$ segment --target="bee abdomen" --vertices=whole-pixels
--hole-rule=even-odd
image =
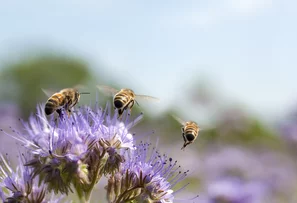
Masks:
[[[57,108],[59,106],[60,98],[58,95],[55,94],[51,97],[50,97],[45,105],[45,113],[48,115],[52,114]]]
[[[126,102],[126,97],[123,95],[119,95],[121,94],[117,95],[116,95],[114,99],[114,106],[119,109],[120,108],[124,107],[123,106]]]
[[[194,136],[197,136],[198,132],[198,128],[193,126],[188,126],[185,130],[185,134],[189,134],[190,136],[190,134]]]
[[[51,102],[47,102],[45,105],[45,111],[46,115],[49,115],[53,113],[56,109],[56,105]]]
[[[119,109],[120,108],[122,108],[123,104],[124,103],[120,100],[114,100],[114,106]]]
[[[185,135],[188,141],[193,141],[195,138],[196,136],[192,133],[190,132]]]

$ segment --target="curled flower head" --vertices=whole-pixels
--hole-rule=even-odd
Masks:
[[[10,191],[9,198],[5,197],[3,189],[0,193],[1,198],[11,202],[17,202],[29,197],[36,202],[42,202],[48,192],[66,194],[75,191],[81,201],[89,201],[93,189],[103,175],[108,178],[107,195],[109,202],[117,203],[124,202],[152,202],[156,203],[163,202],[173,202],[175,194],[186,186],[176,189],[175,185],[187,176],[188,171],[183,172],[177,162],[166,156],[161,154],[154,148],[152,149],[150,144],[144,143],[135,146],[133,137],[129,130],[142,119],[142,114],[130,123],[130,115],[126,112],[119,120],[116,112],[113,117],[109,106],[104,110],[97,108],[93,110],[88,107],[81,107],[70,115],[61,113],[57,120],[52,114],[49,119],[45,115],[43,105],[37,109],[37,114],[30,117],[28,122],[23,122],[26,131],[21,133],[13,130],[15,134],[11,135],[4,131],[4,133],[18,140],[26,149],[30,155],[23,163],[26,173],[22,175],[25,180],[21,183],[4,178],[8,175],[2,175],[3,185]],[[42,187],[35,188],[32,180],[37,180]]]
[[[16,171],[13,170],[3,156],[4,155],[0,155],[0,196],[3,202],[19,202],[28,203],[32,202],[37,203],[54,202],[58,203],[63,198],[57,198],[53,195],[49,197],[46,193],[47,189],[45,185],[39,185],[38,180],[32,176],[32,172],[30,168],[22,164],[18,167]],[[24,163],[24,159],[20,158],[20,162]]]
[[[36,116],[31,116],[27,123],[23,122],[26,131],[22,133],[13,130],[16,135],[10,135],[22,143],[23,146],[32,154],[32,158],[26,161],[25,165],[31,168],[33,177],[39,176],[40,181],[47,184],[49,190],[57,193],[68,194],[72,185],[82,196],[83,193],[91,190],[95,183],[97,183],[102,174],[113,173],[119,170],[120,164],[124,162],[124,158],[121,154],[122,149],[133,149],[133,136],[127,132],[136,123],[134,122],[129,123],[129,115],[126,120],[122,121],[117,120],[117,115],[111,116],[110,108],[107,104],[105,111],[98,108],[93,110],[88,107],[80,108],[69,117],[62,118],[57,120],[53,116],[48,120],[43,110],[43,106],[38,107]],[[142,115],[136,119],[136,122],[140,120]]]
[[[133,142],[132,135],[128,133],[125,133],[124,135],[128,141],[129,142],[124,143],[120,135],[126,131],[126,129],[120,129],[125,127],[124,126],[121,122],[121,124],[117,126],[111,126],[111,128],[107,128],[103,129],[104,131],[105,132],[101,135],[105,135],[102,139],[102,147],[106,148],[110,148],[111,147],[116,149],[123,148],[132,148],[133,146]],[[120,131],[123,130],[122,132],[117,132]]]
[[[128,151],[125,155],[126,162],[121,166],[121,170],[114,176],[109,179],[107,190],[109,201],[118,203],[119,202],[135,201],[150,202],[173,202],[175,192],[173,189],[175,185],[186,177],[188,172],[181,172],[180,166],[177,165],[177,162],[173,162],[172,159],[160,154],[154,149],[150,152],[150,144],[142,143],[136,146],[136,150],[132,151]]]
[[[99,144],[108,155],[105,164],[103,168],[103,172],[105,175],[109,173],[113,174],[119,170],[120,164],[124,163],[125,159],[123,155],[123,151],[130,150],[135,150],[134,142],[132,134],[127,131],[136,124],[142,119],[143,115],[141,114],[134,120],[129,123],[129,115],[130,114],[126,113],[126,119],[122,122],[117,121],[117,115],[114,116],[113,119],[106,119],[106,123],[107,123],[109,127],[104,127],[98,132],[102,135],[99,141]]]
[[[108,149],[106,148],[123,149],[130,149],[134,150],[135,149],[134,142],[132,134],[127,131],[136,124],[142,119],[143,115],[142,113],[134,120],[130,123],[129,122],[129,114],[126,113],[126,118],[127,119],[122,122],[118,121],[116,116],[115,115],[113,119],[106,119],[107,126],[103,126],[98,132],[101,136],[101,144],[103,148]]]

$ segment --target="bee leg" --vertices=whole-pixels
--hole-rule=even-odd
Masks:
[[[182,148],[180,149],[184,151],[186,146],[188,145],[186,144],[184,144]]]
[[[183,137],[185,143],[187,141],[185,135],[184,131],[184,127],[181,128],[182,133],[182,137]]]
[[[71,100],[72,99],[68,98],[68,103],[64,106],[64,110],[65,110],[68,116],[69,117],[70,117],[71,111],[70,107],[71,109]]]
[[[132,108],[129,108],[128,111],[128,116],[130,116],[132,111]]]
[[[62,113],[61,109],[57,109],[56,111],[58,114],[61,119]]]
[[[183,137],[185,144],[187,141],[187,140],[184,133],[182,133],[182,137]]]
[[[121,118],[124,110],[122,109],[118,109],[118,116],[119,114],[118,119],[120,119]]]
[[[56,111],[58,114],[60,119],[63,120],[64,118],[64,114],[62,110],[62,107],[61,109],[57,109]]]
[[[68,110],[66,111],[68,116],[69,118],[72,112],[70,109],[66,109]]]
[[[185,146],[187,146],[193,142],[188,142],[190,141],[186,140],[185,135],[184,137],[183,135],[185,142],[182,148],[180,149],[183,150],[187,147]]]
[[[129,106],[129,115],[131,113],[132,109],[132,108],[134,105],[136,101],[136,105],[137,103],[139,107],[139,104],[138,104],[136,100],[132,100]]]
[[[185,141],[182,148],[180,149],[183,150],[184,150],[187,144],[186,141]],[[185,139],[183,135],[184,141]]]
[[[183,150],[184,150],[186,146],[192,143],[192,142],[185,141],[185,142],[182,148],[180,149]]]

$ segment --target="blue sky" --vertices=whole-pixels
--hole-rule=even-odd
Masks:
[[[128,1],[88,0],[84,1],[72,0],[59,1],[55,0],[45,2],[35,1],[1,1],[0,11],[1,15],[0,22],[1,27],[0,38],[0,55],[2,59],[22,53],[34,47],[43,47],[81,56],[92,63],[94,68],[101,63],[107,67],[104,71],[105,77],[120,79],[122,84],[139,91],[143,94],[150,94],[161,98],[163,105],[176,101],[177,96],[181,97],[184,88],[188,86],[192,80],[199,80],[206,76],[224,99],[237,101],[266,118],[277,116],[293,107],[296,101],[297,85],[296,55],[297,51],[297,1],[267,0],[249,0],[167,1]],[[179,107],[187,112],[187,107]]]

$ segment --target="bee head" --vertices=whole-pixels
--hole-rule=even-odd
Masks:
[[[75,92],[75,96],[78,100],[82,94],[90,94],[90,92],[79,92],[77,89]]]
[[[80,98],[80,94],[76,89],[75,94],[75,99],[76,97],[78,101]]]

